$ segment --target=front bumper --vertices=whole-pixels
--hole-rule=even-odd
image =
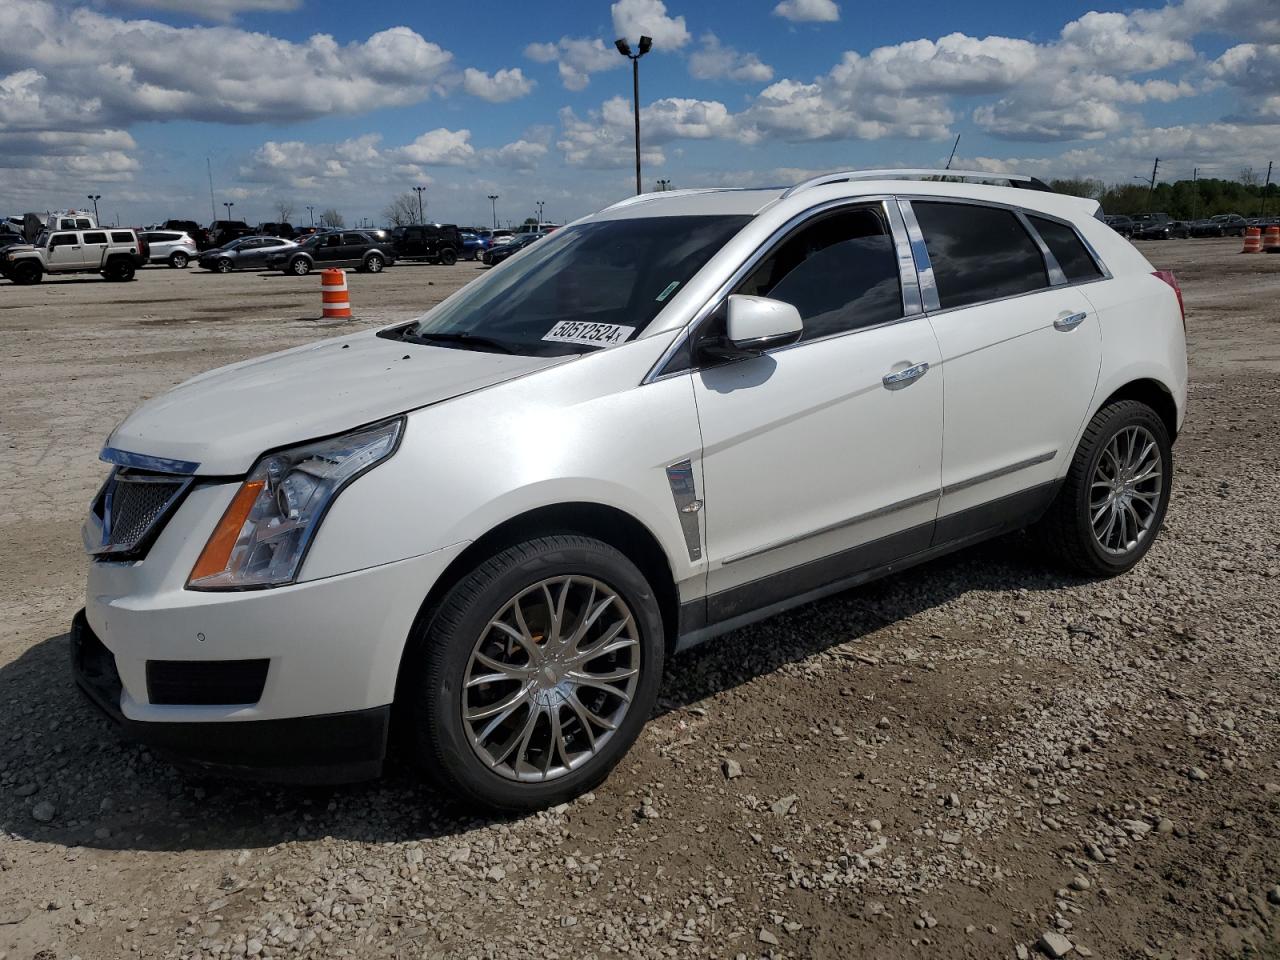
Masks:
[[[126,717],[120,708],[123,688],[114,657],[94,633],[82,609],[74,616],[69,639],[73,676],[85,696],[129,738],[150,745],[182,766],[206,772],[246,778],[295,783],[339,783],[369,779],[380,775],[385,756],[390,720],[390,706],[333,714],[266,720],[218,723],[182,721],[166,722],[141,722]]]

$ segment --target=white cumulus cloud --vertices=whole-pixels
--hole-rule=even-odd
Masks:
[[[774,7],[773,14],[795,22],[834,22],[840,19],[839,6],[832,0],[783,0]]]
[[[520,68],[501,69],[492,75],[474,68],[465,68],[464,73],[464,88],[467,93],[490,102],[504,102],[520,98],[529,94],[534,86],[534,81],[525,77]]]

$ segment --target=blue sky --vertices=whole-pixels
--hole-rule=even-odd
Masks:
[[[851,0],[514,2],[436,4],[307,0],[6,0],[0,4],[0,213],[73,205],[90,192],[101,193],[106,215],[139,224],[175,216],[212,220],[205,160],[212,169],[215,204],[233,200],[237,217],[274,220],[277,202],[294,206],[293,221],[305,224],[308,204],[379,223],[391,197],[423,183],[431,218],[467,224],[489,220],[488,194],[498,193],[500,218],[522,219],[543,199],[549,217],[565,221],[633,191],[629,66],[611,47],[615,36],[653,35],[656,49],[640,63],[646,189],[661,177],[681,186],[787,183],[821,170],[882,165],[940,166],[960,133],[957,166],[1122,180],[1148,172],[1156,154],[1171,179],[1191,172],[1231,176],[1280,158],[1280,0],[1176,0],[1140,3],[917,0],[916,4],[877,5],[873,16]]]

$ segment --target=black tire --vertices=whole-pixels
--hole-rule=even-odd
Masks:
[[[215,263],[215,269],[217,273],[227,274],[234,271],[234,265],[230,259],[224,257],[218,259]]]
[[[288,271],[297,276],[305,276],[310,273],[312,266],[311,261],[305,257],[298,257],[288,263]]]
[[[586,536],[563,534],[536,538],[501,550],[460,579],[414,630],[400,682],[399,697],[411,750],[417,761],[437,777],[442,771],[453,788],[467,799],[489,808],[508,811],[536,810],[567,801],[600,784],[635,741],[655,705],[661,679],[665,647],[661,614],[652,587],[634,564],[615,548]],[[519,592],[546,579],[566,575],[588,576],[608,585],[630,607],[639,641],[639,672],[632,700],[615,731],[584,764],[545,781],[520,782],[496,772],[478,756],[469,739],[463,717],[462,685],[474,648],[492,618]]]
[[[454,249],[446,247],[439,253],[439,262],[444,265],[451,266],[457,262],[457,254]]]
[[[1086,428],[1062,487],[1037,530],[1047,551],[1063,565],[1074,572],[1096,578],[1113,577],[1131,570],[1146,554],[1158,535],[1166,513],[1171,489],[1173,465],[1171,442],[1164,420],[1150,407],[1136,400],[1121,400],[1104,407],[1095,415]],[[1097,466],[1107,446],[1116,435],[1130,426],[1138,426],[1149,432],[1156,443],[1161,468],[1161,485],[1153,520],[1147,533],[1123,554],[1110,553],[1102,547],[1093,529],[1090,503],[1091,487]]]
[[[43,271],[38,263],[31,261],[22,261],[11,268],[11,281],[17,285],[32,285],[40,282],[43,277]]]
[[[124,259],[118,259],[107,263],[102,273],[105,279],[112,282],[127,282],[134,279],[136,268],[132,261]]]
[[[181,251],[176,251],[170,255],[168,259],[169,267],[177,269],[184,269],[189,265],[190,259],[186,253]]]
[[[365,272],[374,273],[381,273],[385,265],[384,258],[378,254],[371,254],[365,260],[362,268]]]

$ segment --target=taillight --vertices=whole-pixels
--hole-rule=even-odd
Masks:
[[[1172,271],[1166,270],[1153,271],[1153,275],[1168,284],[1174,290],[1183,320],[1184,330],[1186,326],[1186,317],[1185,306],[1181,289],[1175,274]]]

